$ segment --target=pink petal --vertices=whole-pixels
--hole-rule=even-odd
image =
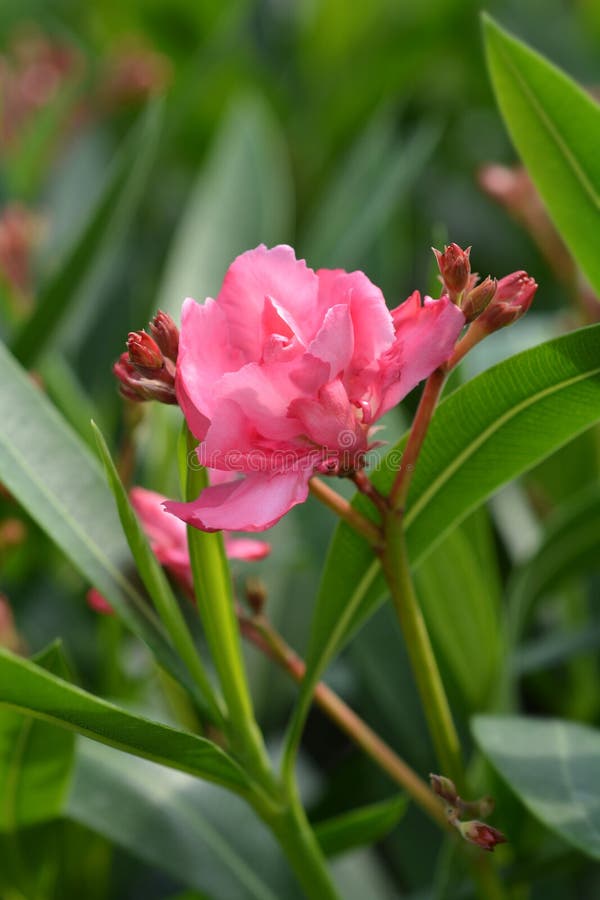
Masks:
[[[460,309],[445,296],[436,301],[425,297],[425,304],[421,307],[419,291],[415,291],[408,300],[392,311],[396,334],[395,344],[382,360],[383,399],[375,417],[379,417],[394,406],[420,382],[426,378],[440,365],[447,360],[465,323],[464,316]]]
[[[271,551],[271,545],[267,542],[246,538],[232,538],[227,534],[224,536],[226,553],[229,559],[240,559],[248,561],[256,561],[265,558]]]
[[[342,270],[319,270],[317,274],[319,279],[319,302],[327,308],[340,304],[348,305],[352,318],[354,338],[353,362],[355,366],[362,366],[379,357],[394,341],[394,330],[391,317],[380,289],[372,283],[364,273],[359,271],[348,273]]]
[[[295,505],[304,501],[308,493],[308,482],[313,470],[302,469],[274,475],[262,473],[248,475],[242,480],[206,488],[197,500],[190,503],[166,502],[163,507],[173,515],[193,526],[205,531],[225,530],[236,531],[261,531],[272,526]]]
[[[292,401],[287,415],[298,418],[307,436],[316,444],[334,451],[344,450],[350,452],[364,449],[365,435],[358,422],[355,408],[350,403],[344,385],[338,378],[321,389],[317,398],[300,398]]]
[[[265,297],[270,297],[281,307],[289,312],[302,332],[304,343],[312,337],[316,328],[318,281],[314,272],[306,266],[306,262],[297,260],[291,247],[280,245],[270,249],[260,246],[237,257],[228,270],[218,297],[218,305],[225,313],[229,322],[231,342],[243,352],[245,361],[259,361],[262,355],[262,316]]]
[[[328,380],[334,380],[350,362],[354,349],[354,334],[349,306],[339,304],[332,307],[327,311],[322,325],[315,338],[309,346],[308,351],[311,355],[329,365]]]
[[[213,300],[207,300],[203,306],[188,297],[183,304],[176,379],[177,396],[189,426],[196,437],[202,441],[214,410],[213,391],[206,387],[214,384],[224,372],[237,369],[240,364],[239,354],[231,345],[229,329],[224,313]]]

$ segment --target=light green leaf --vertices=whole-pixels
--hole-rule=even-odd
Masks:
[[[242,800],[223,790],[162,766],[130,757],[105,746],[79,739],[77,747],[76,767],[71,790],[65,809],[66,816],[105,836],[112,842],[153,866],[168,873],[180,883],[200,891],[208,897],[271,900],[280,897],[298,897],[282,855],[271,834]]]
[[[545,720],[522,717],[493,717],[481,716],[473,720],[473,734],[483,753],[523,803],[536,818],[566,841],[594,859],[600,860],[600,732],[585,725],[554,719]]]
[[[600,326],[591,326],[530,349],[493,367],[454,392],[438,407],[426,438],[412,482],[405,519],[409,552],[413,566],[418,566],[451,529],[502,485],[519,475],[600,419]],[[333,656],[380,603],[386,591],[379,565],[368,545],[342,522],[334,535],[320,589],[307,658],[308,671],[295,719],[294,730],[307,707],[315,682]],[[387,494],[393,482],[404,443],[404,439],[386,455],[371,479],[378,489]],[[353,503],[367,515],[373,515],[370,505],[361,495]]]
[[[361,846],[375,843],[387,835],[398,823],[406,811],[408,803],[406,797],[401,795],[391,799],[359,808],[314,825],[314,831],[323,852],[328,856],[335,856]]]
[[[64,798],[69,784],[74,756],[74,737],[66,731],[6,708],[0,707],[0,831],[9,832],[56,818],[61,814]],[[42,668],[59,676],[64,679],[70,676],[60,643],[56,642],[35,657],[34,661]]]
[[[206,739],[140,717],[92,695],[48,673],[33,663],[0,648],[0,702],[16,710],[70,730],[129,753],[225,786],[241,794],[247,793],[250,785],[243,770],[218,747]]]
[[[263,100],[251,94],[245,94],[235,100],[227,112],[209,152],[208,158],[193,188],[176,233],[170,252],[163,281],[159,291],[158,304],[178,321],[183,300],[190,295],[201,303],[207,296],[216,296],[225,273],[235,256],[262,242],[269,244],[281,242],[289,236],[292,210],[292,185],[285,145],[277,124]]]
[[[395,121],[389,113],[378,112],[351,150],[342,167],[324,194],[315,213],[306,228],[306,237],[302,247],[310,266],[340,266],[348,268],[356,266],[373,245],[391,217],[406,198],[417,176],[427,163],[436,144],[439,131],[428,124],[420,127],[404,139],[395,137]]]
[[[162,664],[202,702],[201,696],[165,637],[160,623],[151,607],[124,573],[135,568],[120,526],[113,499],[97,460],[65,423],[47,399],[0,343],[0,422],[0,480],[40,526],[65,554],[77,570],[104,595],[130,629],[148,644]]]
[[[600,255],[598,251],[600,226],[600,108],[590,95],[544,58],[502,29],[487,15],[483,20],[488,63],[499,106],[512,138],[558,229],[579,264],[596,290],[600,294]]]
[[[29,366],[42,355],[64,318],[81,293],[86,281],[110,242],[121,236],[142,197],[158,144],[162,117],[162,106],[151,105],[117,155],[104,187],[87,220],[64,259],[37,298],[35,310],[16,335],[12,345],[13,352],[23,365]]]

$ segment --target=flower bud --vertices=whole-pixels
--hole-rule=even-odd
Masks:
[[[524,271],[516,271],[498,281],[496,291],[490,303],[477,320],[477,326],[487,333],[491,333],[501,328],[512,324],[525,314],[531,305],[538,286],[534,279]]]
[[[149,326],[151,334],[163,355],[175,363],[177,359],[179,340],[179,331],[171,316],[164,312],[159,310]]]
[[[114,609],[101,593],[96,588],[91,588],[87,593],[86,600],[89,607],[95,612],[101,615],[110,616],[114,615]]]
[[[497,280],[488,276],[486,279],[465,294],[460,305],[465,318],[466,322],[469,323],[479,316],[487,307],[492,300],[496,292],[497,286]]]
[[[155,400],[163,403],[177,405],[174,383],[174,374],[169,367],[163,366],[160,370],[142,369],[133,365],[129,353],[123,353],[113,366],[113,372],[120,383],[120,392],[126,399],[136,402]],[[150,371],[152,375],[143,374]]]
[[[475,820],[464,822],[456,822],[456,826],[464,839],[488,851],[492,852],[497,844],[506,843],[507,840],[503,833],[486,823]]]
[[[443,253],[432,247],[446,289],[451,298],[455,302],[460,294],[464,291],[468,284],[471,271],[469,257],[471,247],[463,251],[455,242],[444,247]]]
[[[137,368],[153,372],[162,368],[164,364],[163,355],[157,343],[152,337],[142,330],[137,332],[130,332],[127,341],[127,345],[130,362]]]
[[[456,806],[459,800],[455,785],[450,779],[444,776],[434,774],[430,774],[429,777],[431,787],[434,792],[452,806]]]
[[[22,641],[16,628],[11,608],[4,596],[0,594],[0,646],[6,648],[15,653],[21,653],[25,649]]]

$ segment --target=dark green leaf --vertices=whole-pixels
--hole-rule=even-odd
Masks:
[[[140,717],[94,696],[46,672],[34,664],[0,648],[0,703],[129,753],[228,787],[239,793],[248,792],[249,782],[240,767],[214,744],[207,740]]]
[[[539,720],[522,717],[493,717],[481,716],[473,720],[473,734],[482,751],[502,777],[534,816],[565,840],[596,860],[600,860],[600,732],[587,726],[555,719]]]
[[[600,108],[590,95],[540,55],[502,29],[490,17],[484,16],[484,28],[489,68],[500,108],[513,140],[559,231],[595,289],[600,294],[600,255],[598,251],[598,234],[600,230],[600,155],[598,151],[600,136]]]
[[[397,825],[407,809],[407,798],[401,795],[386,801],[375,803],[325,821],[315,824],[314,831],[323,852],[328,856],[338,855],[360,846],[376,843]]]
[[[34,312],[15,337],[12,348],[15,355],[23,365],[30,366],[45,350],[59,325],[79,295],[89,275],[110,241],[114,241],[122,232],[132,216],[143,193],[156,150],[162,117],[162,106],[152,105],[147,111],[118,154],[103,190],[96,204],[91,210],[86,223],[60,265],[38,297]]]
[[[0,831],[9,832],[56,818],[60,815],[70,779],[74,755],[74,739],[73,735],[46,722],[37,720],[6,708],[0,708]],[[60,644],[55,643],[34,658],[38,666],[65,679],[70,675]]]

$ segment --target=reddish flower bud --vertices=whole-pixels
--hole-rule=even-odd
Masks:
[[[451,298],[455,301],[468,285],[471,271],[469,257],[471,247],[463,250],[455,243],[445,246],[443,253],[432,247],[446,289]]]
[[[5,647],[15,653],[20,653],[25,651],[24,645],[16,628],[11,608],[8,602],[4,596],[0,594],[0,646]]]
[[[429,777],[431,787],[434,792],[452,806],[456,806],[459,800],[454,783],[448,778],[444,776],[434,774],[430,774]]]
[[[177,357],[179,342],[179,331],[173,319],[165,312],[159,310],[149,326],[151,334],[164,356],[175,363],[177,361]]]
[[[475,820],[464,822],[457,822],[456,826],[465,840],[478,846],[488,851],[492,852],[497,844],[506,843],[507,840],[503,833],[486,823]]]
[[[127,341],[127,345],[130,361],[137,368],[151,371],[162,369],[164,363],[163,355],[157,343],[152,337],[142,330],[137,332],[130,332]]]
[[[103,615],[112,616],[115,614],[113,608],[100,592],[94,588],[92,588],[87,592],[86,599],[88,606],[97,613]]]
[[[495,295],[485,310],[477,320],[477,326],[487,333],[493,332],[501,328],[512,324],[527,312],[532,302],[538,286],[534,279],[524,271],[516,271],[498,281]]]
[[[466,321],[468,323],[472,321],[480,315],[487,307],[495,295],[497,287],[497,280],[488,276],[483,282],[466,292],[460,305]]]
[[[163,366],[160,370],[142,369],[132,364],[128,353],[123,353],[119,359],[113,366],[113,372],[120,383],[120,392],[126,399],[137,402],[153,400],[163,403],[177,405],[174,383],[174,371],[171,363],[167,366]],[[150,371],[151,375],[143,374]]]

